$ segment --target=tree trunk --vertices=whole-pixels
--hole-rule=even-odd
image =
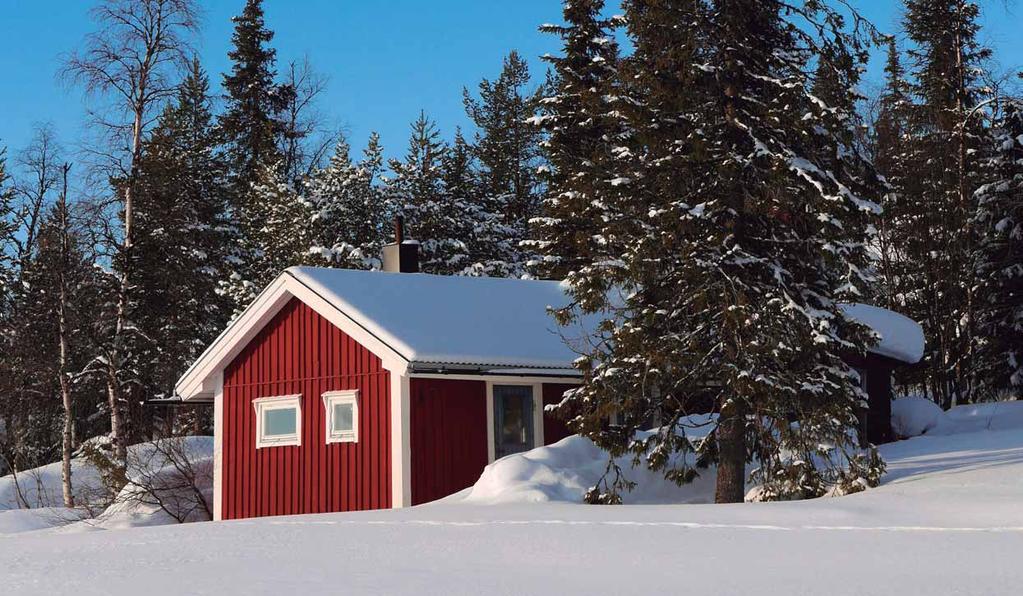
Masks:
[[[718,452],[718,467],[715,496],[715,503],[742,503],[745,497],[746,460],[745,407],[735,400],[729,400],[722,406],[716,433]]]
[[[132,135],[132,147],[128,178],[124,190],[124,234],[120,251],[122,269],[119,281],[115,328],[111,351],[107,364],[107,386],[111,420],[111,434],[116,460],[124,464],[127,460],[124,414],[121,408],[122,395],[119,378],[122,351],[130,297],[134,215],[133,192],[137,177],[142,145],[144,105],[135,105]],[[140,83],[140,95],[144,95],[145,85]]]
[[[64,419],[62,437],[62,483],[64,507],[69,508],[75,507],[72,479],[71,459],[73,448],[73,405],[71,387],[68,371],[69,349],[67,315],[68,292],[67,283],[67,272],[70,266],[68,228],[67,193],[69,164],[64,164],[63,169],[63,190],[59,200],[60,217],[61,259],[61,267],[59,275],[59,294],[58,317],[59,341],[59,379],[61,390]]]

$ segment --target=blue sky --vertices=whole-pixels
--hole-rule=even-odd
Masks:
[[[315,68],[331,79],[321,107],[332,122],[344,128],[355,147],[362,147],[371,130],[380,132],[389,156],[403,153],[409,124],[424,108],[449,136],[457,125],[467,126],[461,100],[462,86],[474,87],[481,77],[496,77],[503,55],[514,48],[532,61],[535,73],[541,73],[540,54],[558,51],[557,40],[537,32],[538,24],[559,21],[561,6],[557,0],[265,0],[268,25],[276,32],[275,44],[281,65],[308,55]],[[0,70],[6,79],[0,94],[0,147],[7,145],[12,153],[27,143],[34,123],[52,121],[65,145],[73,146],[82,135],[83,103],[77,91],[64,89],[55,78],[61,54],[74,48],[92,27],[86,15],[93,0],[0,0]],[[1002,0],[986,0],[983,41],[994,48],[1000,69],[1023,67],[1023,6],[1005,8]],[[208,0],[201,2],[205,12],[200,54],[216,85],[226,67],[231,33],[230,17],[240,11],[244,0]],[[855,5],[884,31],[895,31],[902,8],[898,0],[851,0]],[[870,78],[877,78],[880,65],[871,66]]]

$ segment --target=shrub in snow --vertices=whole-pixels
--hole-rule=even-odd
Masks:
[[[893,431],[897,438],[904,439],[922,435],[937,428],[941,423],[944,413],[940,406],[929,399],[918,396],[910,396],[895,400],[892,404],[891,425]]]
[[[111,527],[111,520],[120,525],[146,525],[206,520],[212,516],[212,437],[180,437],[129,446],[127,467],[122,467],[113,456],[112,445],[108,437],[98,437],[85,442],[72,460],[72,476],[78,510],[71,511],[61,508],[61,463],[56,463],[0,478],[0,510],[12,508],[48,509],[57,512],[64,521],[76,521],[82,518],[96,518],[105,527]]]
[[[123,514],[153,518],[158,524],[163,519],[179,523],[212,520],[213,488],[212,441],[209,437],[173,437],[138,445],[129,455],[123,486],[111,504],[101,517]]]

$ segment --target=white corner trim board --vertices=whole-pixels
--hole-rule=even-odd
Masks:
[[[325,409],[325,420],[326,424],[325,435],[327,444],[336,443],[358,443],[359,417],[358,390],[345,390],[341,391],[332,391],[321,394]],[[350,419],[344,420],[338,413],[339,407],[350,406]]]
[[[252,404],[256,414],[256,449],[286,446],[301,446],[301,395],[287,395],[260,398],[253,400]],[[287,412],[291,411],[293,418],[289,424]],[[274,419],[272,423],[268,420],[272,415]]]

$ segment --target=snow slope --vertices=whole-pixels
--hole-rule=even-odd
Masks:
[[[0,477],[0,536],[52,527],[69,525],[87,515],[84,511],[70,511],[62,508],[61,464],[58,462],[18,473],[16,484],[14,475]],[[84,522],[88,527],[123,528],[176,523],[173,519],[154,505],[141,503],[124,494],[95,519]],[[168,464],[165,453],[155,448],[153,443],[142,443],[128,447],[129,472],[138,483],[157,486],[163,477],[169,477],[173,486],[175,469]],[[98,471],[84,458],[72,459],[72,479],[77,503],[99,503],[108,498]],[[213,437],[185,437],[182,446],[199,479],[204,483],[203,490],[208,502],[212,499],[212,471]],[[22,509],[26,501],[30,509]],[[18,498],[19,487],[23,498]],[[131,491],[131,484],[124,492]],[[163,497],[170,503],[168,496]]]
[[[890,471],[881,488],[846,497],[802,502],[731,505],[642,505],[603,507],[551,503],[487,505],[447,502],[404,510],[294,517],[68,534],[51,530],[0,538],[0,585],[4,594],[224,594],[335,593],[374,594],[516,594],[531,593],[602,594],[642,592],[708,594],[897,594],[901,595],[1018,594],[1023,584],[1023,570],[1018,561],[1023,543],[1023,428],[915,438],[883,447]]]

